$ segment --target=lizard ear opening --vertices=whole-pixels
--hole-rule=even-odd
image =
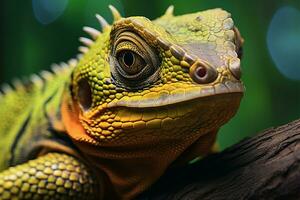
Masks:
[[[92,105],[92,94],[90,86],[87,79],[81,79],[78,83],[78,92],[77,92],[79,103],[81,107],[84,111],[87,111]]]

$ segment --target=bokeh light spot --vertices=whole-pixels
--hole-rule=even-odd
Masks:
[[[295,80],[300,80],[300,11],[293,7],[289,6],[285,6],[276,11],[269,26],[267,37],[267,43],[270,54],[276,66],[280,72],[288,78]]]
[[[58,17],[62,15],[68,3],[68,0],[32,0],[33,11],[36,18],[39,22],[46,25],[47,24],[49,24],[56,20]]]

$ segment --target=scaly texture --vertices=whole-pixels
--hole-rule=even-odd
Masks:
[[[171,169],[155,184],[146,192],[142,194],[138,200],[178,200],[187,199],[192,200],[196,199],[207,200],[262,200],[300,200],[300,194],[300,119],[276,128],[270,128],[260,133],[255,133],[253,137],[248,138],[221,152],[207,157],[192,165],[185,166],[178,169]]]
[[[34,160],[32,160],[25,164],[10,168],[0,174],[0,199],[3,200],[25,199],[46,200],[57,200],[80,199],[84,200],[95,199],[94,183],[87,168],[81,163],[72,157],[63,154],[51,153]]]
[[[214,144],[218,129],[233,117],[238,109],[244,89],[241,79],[240,63],[242,39],[228,12],[220,9],[215,9],[179,16],[173,16],[173,7],[169,8],[163,16],[152,21],[144,17],[131,17],[123,18],[115,8],[110,6],[114,19],[113,25],[108,24],[102,16],[95,15],[102,27],[102,32],[89,27],[83,27],[92,39],[82,37],[78,40],[84,44],[79,49],[81,53],[77,60],[53,68],[54,75],[44,72],[41,78],[35,76],[25,85],[17,86],[15,91],[6,91],[4,97],[0,97],[0,136],[4,138],[0,143],[1,154],[5,156],[0,161],[0,168],[4,169],[9,166],[21,164],[51,151],[62,152],[72,155],[81,156],[83,160],[87,161],[96,173],[93,177],[101,177],[100,189],[105,199],[132,199],[156,181],[168,167],[186,164],[192,160],[210,153]],[[12,112],[20,113],[17,118]]]
[[[241,46],[242,40],[230,17],[229,13],[220,9],[214,9],[187,15],[174,16],[168,12],[162,17],[152,21],[144,17],[131,17],[118,19],[110,26],[103,22],[103,18],[97,17],[104,26],[103,32],[92,44],[88,44],[88,49],[74,69],[70,91],[64,95],[62,110],[62,118],[69,136],[80,150],[91,159],[95,166],[105,172],[118,196],[126,198],[132,198],[150,185],[163,173],[165,169],[178,159],[186,161],[207,154],[214,142],[216,131],[236,113],[243,91],[243,86],[240,80],[240,61],[238,52]]]

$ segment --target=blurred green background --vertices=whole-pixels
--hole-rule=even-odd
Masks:
[[[263,129],[287,123],[300,117],[300,0],[254,0],[250,1],[232,0],[153,0],[149,1],[133,0],[125,0],[121,1],[115,0],[52,0],[2,1],[1,12],[1,26],[0,83],[8,82],[15,77],[23,77],[44,69],[49,69],[51,64],[55,62],[67,61],[78,53],[77,49],[79,45],[78,37],[85,35],[81,29],[85,25],[100,28],[94,16],[97,12],[111,22],[112,17],[107,6],[111,4],[118,8],[124,16],[141,15],[153,19],[161,15],[170,4],[175,5],[175,15],[199,11],[211,8],[220,7],[230,12],[245,41],[244,48],[244,56],[242,61],[243,69],[243,80],[246,86],[246,92],[237,115],[226,125],[222,128],[219,137],[222,148],[226,147]]]

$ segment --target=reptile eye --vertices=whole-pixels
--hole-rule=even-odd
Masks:
[[[137,54],[129,50],[123,50],[117,54],[117,59],[119,63],[120,66],[124,72],[130,75],[134,75],[139,73],[146,65],[146,64],[143,58]]]
[[[112,65],[112,69],[111,70],[113,78],[118,82],[121,82],[132,88],[137,88],[147,84],[151,81],[156,81],[159,77],[157,72],[161,62],[158,51],[154,47],[150,45],[140,36],[130,31],[116,32],[113,36],[113,42],[110,60]]]

